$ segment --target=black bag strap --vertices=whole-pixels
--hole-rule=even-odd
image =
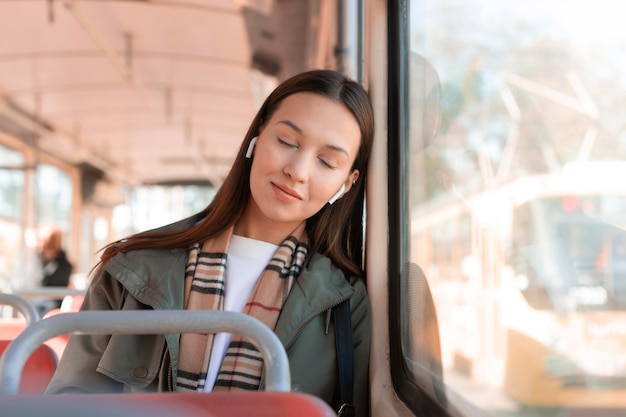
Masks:
[[[341,403],[338,413],[338,417],[354,417],[355,413],[353,402],[354,368],[351,318],[350,305],[350,300],[348,299],[334,307],[334,324],[340,389]]]

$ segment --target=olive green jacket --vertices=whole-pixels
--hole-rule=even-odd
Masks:
[[[358,416],[368,416],[368,371],[371,329],[371,306],[363,283],[359,278],[346,279],[344,273],[333,265],[327,257],[315,253],[295,282],[279,317],[275,331],[286,349],[290,364],[292,389],[316,395],[333,406],[337,377],[334,331],[329,309],[350,297],[352,317],[355,368],[354,402]],[[173,391],[173,375],[176,375],[179,351],[179,335],[75,335],[70,338],[53,379],[45,393],[77,392],[120,392]],[[169,249],[165,250],[140,250],[120,253],[95,272],[86,294],[82,310],[181,310],[183,305],[183,282],[187,256],[187,249]],[[167,227],[181,227],[197,220],[196,216]]]

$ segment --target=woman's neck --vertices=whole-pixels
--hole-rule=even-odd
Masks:
[[[279,245],[295,230],[299,227],[301,223],[296,224],[292,223],[282,223],[273,221],[261,215],[256,215],[250,210],[245,210],[242,216],[234,226],[234,234],[256,240],[267,242],[275,245]]]

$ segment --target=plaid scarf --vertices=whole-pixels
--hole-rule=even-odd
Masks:
[[[299,274],[307,255],[308,241],[304,222],[281,244],[258,280],[252,293],[242,312],[261,321],[271,329],[274,329],[283,305],[295,279]],[[224,278],[227,255],[233,230],[232,226],[220,235],[203,243],[197,243],[190,248],[185,274],[184,310],[223,310],[225,282]],[[257,390],[260,384],[263,366],[262,356],[253,344],[237,335],[233,335],[215,382],[214,391],[236,389]],[[176,378],[176,391],[203,391],[206,379],[215,334],[181,333],[180,344],[179,366]]]

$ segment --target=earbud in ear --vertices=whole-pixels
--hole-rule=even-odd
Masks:
[[[252,153],[255,145],[258,138],[258,136],[253,137],[250,142],[245,156],[246,156],[247,159],[250,159],[252,157]]]
[[[338,191],[337,193],[336,193],[329,199],[328,204],[332,205],[335,202],[341,197],[345,190],[345,184],[342,184],[342,185]]]

